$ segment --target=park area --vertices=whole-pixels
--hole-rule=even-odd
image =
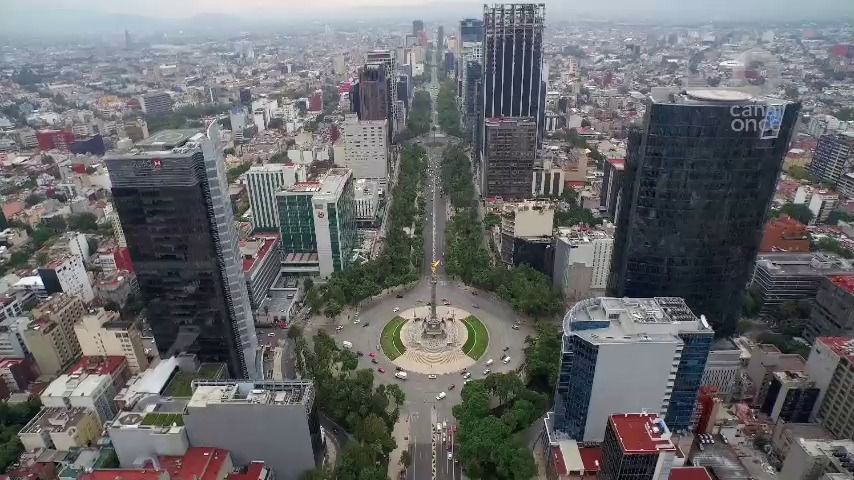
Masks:
[[[406,350],[400,336],[401,331],[407,320],[399,316],[395,316],[383,329],[380,343],[384,354],[392,361],[401,356]]]
[[[485,354],[489,339],[488,333],[482,322],[476,316],[469,316],[461,320],[467,329],[467,338],[465,343],[462,348],[463,352],[472,359],[479,360]]]

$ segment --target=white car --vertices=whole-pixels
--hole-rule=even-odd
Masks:
[[[463,378],[465,379],[469,379],[471,377],[471,373],[469,372],[467,372],[463,374]]]
[[[489,366],[493,364],[494,362],[494,360],[492,359],[488,359],[486,363],[484,364],[487,366]]]
[[[360,323],[360,319],[358,317],[353,320],[353,324],[358,324]]]
[[[398,307],[394,307],[393,312],[396,313],[400,311],[400,308]]]
[[[436,379],[437,377],[437,375],[435,374],[431,374],[427,376],[429,377],[428,378],[432,380],[432,379]]]
[[[503,363],[506,364],[510,363],[511,357],[507,356],[503,359]]]
[[[446,393],[445,392],[441,392],[437,395],[436,400],[441,400],[445,398],[446,397]]]
[[[484,370],[483,374],[485,375],[489,375],[491,373],[491,369],[488,368]]]
[[[452,452],[448,452],[447,458],[449,459],[447,460],[451,460],[453,459],[453,455]]]
[[[270,334],[269,332],[267,336],[270,337],[275,337],[275,333],[271,332]]]
[[[336,331],[340,331],[343,330],[344,327],[340,325],[338,326],[336,326]]]

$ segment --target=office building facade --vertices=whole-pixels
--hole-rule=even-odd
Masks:
[[[389,122],[389,126],[393,135],[403,130],[405,118],[405,113],[403,109],[403,103],[398,100],[397,81],[399,75],[397,59],[393,52],[386,50],[373,50],[366,53],[366,64],[379,64],[384,66],[385,78],[387,88],[386,99],[390,113]],[[378,118],[370,118],[370,120],[381,120]]]
[[[774,422],[783,421],[789,423],[804,423],[808,422],[819,395],[819,389],[814,382],[803,372],[774,371],[767,395],[760,410],[767,415]]]
[[[537,148],[537,126],[535,120],[530,118],[489,118],[484,121],[484,149],[481,172],[481,196],[486,197],[501,197],[505,199],[524,199],[530,196],[531,185]]]
[[[354,115],[346,115],[342,132],[344,151],[344,157],[343,166],[352,170],[352,174],[355,179],[365,179],[376,180],[382,185],[387,184],[389,167],[389,132],[387,120],[360,120]]]
[[[460,42],[481,42],[483,35],[483,23],[482,19],[468,18],[460,21]]]
[[[691,424],[701,381],[714,333],[704,318],[697,318],[680,298],[627,299],[600,297],[578,301],[564,317],[561,359],[555,396],[554,429],[575,440],[602,441],[608,416],[614,412],[649,411],[663,416],[674,431],[687,430]]]
[[[254,231],[261,232],[277,232],[279,228],[276,200],[276,193],[282,189],[306,180],[306,169],[304,165],[286,164],[275,164],[271,163],[263,165],[253,165],[246,173],[246,180],[247,184]]]
[[[835,364],[829,381],[825,381],[825,377],[818,377],[816,383],[823,387],[820,402],[817,411],[818,420],[832,433],[839,438],[854,438],[854,409],[850,408],[854,400],[854,342],[850,338],[828,337],[822,337],[815,344],[823,343],[830,352],[823,363]],[[810,363],[814,354],[810,354]]]
[[[838,183],[843,176],[854,171],[854,132],[845,132],[843,133],[832,133],[823,135],[818,139],[812,161],[809,166],[809,171],[821,181],[834,185]]]
[[[172,112],[173,106],[172,100],[169,94],[165,92],[152,92],[140,96],[139,101],[143,113],[153,116],[162,115]]]
[[[507,4],[484,5],[483,32],[483,114],[485,118],[504,117],[529,117],[533,119],[538,138],[542,140],[545,90],[543,86],[543,37],[545,4],[533,4],[511,3]]]
[[[316,454],[321,448],[322,440],[313,383],[309,381],[269,382],[202,381],[195,384],[193,394],[187,406],[184,416],[184,422],[191,446],[212,446],[230,451],[236,465],[243,466],[258,460],[264,461],[280,480],[299,480],[306,471],[314,469]],[[280,432],[287,432],[284,438]]]
[[[296,184],[290,188],[279,193],[277,199],[281,230],[282,250],[285,255],[293,253],[317,254],[320,276],[327,277],[337,271],[345,270],[353,261],[352,257],[357,238],[356,232],[354,183],[351,170],[337,168],[331,170],[318,182],[305,182]]]
[[[234,218],[228,199],[227,185],[217,122],[212,122],[206,133],[177,131],[155,134],[153,142],[137,146],[143,150],[136,154],[107,157],[106,161],[112,184],[113,197],[128,244],[141,294],[146,303],[149,321],[161,356],[167,358],[184,352],[196,354],[201,361],[227,363],[232,375],[254,377],[255,355],[257,343],[251,309],[241,264]]]
[[[619,197],[622,187],[624,168],[625,170],[625,160],[616,158],[608,158],[604,165],[604,172],[600,197],[600,210],[612,219],[616,217],[616,212],[620,197]]]
[[[841,275],[831,275],[821,279],[815,298],[815,302],[810,314],[810,321],[807,322],[802,336],[808,341],[813,341],[816,337],[831,336],[854,337],[854,275],[848,274]]]
[[[353,110],[357,113],[360,120],[370,120],[379,121],[383,120],[392,121],[388,75],[385,65],[378,63],[369,63],[359,70],[358,92],[353,98],[354,104]]]
[[[690,90],[682,93],[669,89],[653,89],[643,126],[630,131],[615,237],[614,261],[608,290],[616,296],[641,297],[664,295],[683,297],[694,311],[706,315],[715,327],[725,333],[733,332],[741,310],[741,300],[761,239],[766,216],[800,108],[798,103],[764,100],[736,90]]]
[[[759,313],[763,316],[774,316],[781,306],[786,303],[801,301],[810,301],[814,299],[820,283],[825,276],[852,273],[852,267],[850,263],[832,254],[821,253],[777,252],[773,253],[762,253],[758,255],[750,285],[758,292],[761,299],[762,307]]]

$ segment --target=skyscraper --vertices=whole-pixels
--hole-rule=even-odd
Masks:
[[[601,442],[608,416],[614,412],[635,412],[645,410],[663,416],[674,431],[690,428],[698,392],[714,333],[704,318],[697,318],[682,299],[669,297],[653,298],[593,298],[577,302],[564,316],[561,358],[555,395],[554,429],[574,439]]]
[[[482,159],[481,178],[482,182],[481,195],[485,197],[501,197],[505,199],[524,199],[530,196],[536,150],[537,137],[536,122],[531,118],[487,118],[484,122],[484,154]]]
[[[609,289],[613,295],[630,297],[681,296],[696,313],[706,315],[715,328],[725,333],[733,332],[741,307],[741,298],[760,244],[766,215],[801,104],[753,97],[741,91],[723,89],[678,91],[654,88],[642,127],[631,130],[616,223],[615,247]]]
[[[538,138],[542,138],[545,90],[543,83],[543,61],[542,52],[545,4],[498,4],[491,6],[484,5],[483,85],[484,103],[483,114],[485,118],[502,117],[531,117],[536,121]]]
[[[809,167],[810,172],[820,180],[835,185],[845,175],[854,171],[854,133],[850,132],[824,134],[818,140],[812,162]]]
[[[483,21],[480,19],[469,18],[461,20],[460,25],[460,40],[461,44],[464,42],[481,42],[483,34]]]
[[[412,34],[418,37],[422,31],[424,31],[424,22],[421,20],[415,20],[412,22],[413,28]]]
[[[241,264],[234,218],[230,207],[218,125],[215,121],[205,133],[189,130],[162,131],[137,144],[138,153],[107,156],[106,163],[110,176],[115,204],[125,235],[141,293],[146,305],[148,318],[161,358],[184,352],[196,354],[202,361],[226,362],[232,375],[253,377],[255,373],[256,334]]]
[[[387,84],[387,100],[391,114],[390,123],[392,133],[393,135],[403,130],[405,114],[402,109],[402,102],[398,101],[397,83],[398,73],[398,65],[395,54],[388,50],[374,50],[366,53],[366,63],[371,64],[382,64],[385,68],[385,77]]]
[[[359,72],[358,92],[355,98],[357,108],[353,109],[357,112],[360,120],[386,120],[391,121],[388,83],[385,66],[378,63],[368,63]]]

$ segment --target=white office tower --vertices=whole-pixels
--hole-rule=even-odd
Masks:
[[[697,318],[682,299],[671,297],[642,298],[638,299],[600,297],[581,301],[575,304],[564,317],[561,359],[555,396],[555,410],[551,427],[560,435],[577,440],[602,442],[609,415],[615,412],[632,412],[643,411],[664,416],[674,431],[688,430],[692,424],[698,391],[714,334],[704,317]]]
[[[276,193],[295,184],[306,180],[307,172],[304,165],[288,164],[267,164],[251,166],[245,177],[247,182],[254,232],[277,232],[279,228],[279,221],[276,200]]]
[[[242,142],[245,128],[246,128],[246,113],[244,107],[233,107],[230,112],[230,119],[232,135],[232,140],[238,143]]]
[[[347,114],[343,124],[344,166],[352,170],[354,178],[375,180],[384,186],[387,184],[389,155],[389,133],[387,120],[359,120],[355,114]]]

